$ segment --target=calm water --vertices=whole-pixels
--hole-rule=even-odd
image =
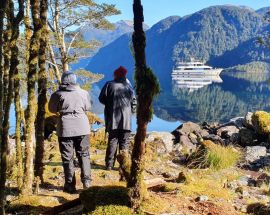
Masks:
[[[263,72],[259,73],[251,72],[222,72],[221,77],[203,77],[199,76],[195,77],[181,77],[177,80],[173,80],[170,88],[164,90],[156,101],[154,107],[155,111],[155,115],[152,121],[149,125],[149,131],[171,131],[178,127],[182,122],[190,120],[196,122],[201,122],[205,121],[210,122],[224,122],[234,117],[243,116],[249,111],[262,110],[270,111],[270,72]],[[96,96],[94,96],[94,106],[95,112],[101,116],[102,108],[97,100]],[[11,112],[11,133],[14,132],[15,121],[14,108]],[[136,130],[136,121],[134,116],[133,119],[133,130]],[[95,95],[98,95],[98,89],[94,88]]]
[[[177,81],[173,80],[171,89],[162,92],[155,104],[155,114],[162,119],[170,121],[186,121],[190,120],[196,122],[201,122],[205,121],[209,122],[218,121],[223,122],[237,116],[244,116],[248,111],[263,110],[270,111],[270,85],[269,81],[270,77],[270,72],[222,72],[220,77],[211,78],[207,77],[180,77]]]

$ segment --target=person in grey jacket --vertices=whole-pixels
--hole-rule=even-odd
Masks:
[[[59,117],[57,127],[57,133],[59,142],[65,177],[64,191],[70,193],[75,193],[76,191],[75,169],[74,164],[74,149],[81,169],[81,178],[84,188],[90,187],[91,180],[90,173],[90,163],[89,144],[90,124],[86,112],[91,110],[91,106],[90,97],[88,92],[82,89],[77,84],[77,78],[75,74],[71,72],[66,72],[62,74],[61,84],[58,90],[54,93],[52,95],[49,102],[49,111],[53,113],[58,113]]]
[[[99,98],[100,102],[105,105],[104,113],[105,117],[105,122],[106,130],[109,134],[109,138],[105,161],[107,170],[111,170],[115,163],[117,153],[118,145],[120,150],[128,150],[129,146],[128,140],[131,132],[131,121],[132,113],[135,112],[136,106],[136,99],[132,88],[130,82],[126,78],[127,70],[121,66],[114,73],[114,80],[107,82],[101,91]]]

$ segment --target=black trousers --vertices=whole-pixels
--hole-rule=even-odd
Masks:
[[[59,141],[61,156],[63,164],[64,171],[65,177],[65,183],[74,185],[76,184],[75,177],[74,155],[74,150],[78,159],[79,165],[81,169],[81,180],[83,183],[91,180],[91,168],[90,164],[89,143],[89,135],[83,135],[85,136],[69,137],[59,137]]]
[[[119,145],[119,150],[128,150],[129,148],[129,144],[128,140],[131,132],[126,130],[111,130],[109,133],[108,144],[106,152],[106,157],[105,159],[106,167],[113,167],[115,163],[117,154],[118,147]]]

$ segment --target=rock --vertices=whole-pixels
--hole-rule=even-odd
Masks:
[[[245,117],[244,119],[244,123],[243,123],[245,127],[252,129],[254,128],[252,121],[253,112],[252,114],[252,112],[248,112]]]
[[[240,186],[248,186],[250,182],[251,178],[247,176],[243,176],[241,177],[237,180],[237,184]]]
[[[252,117],[252,124],[254,125],[255,131],[259,134],[263,135],[267,135],[270,134],[270,114],[264,111],[258,111],[254,113]]]
[[[236,117],[234,118],[233,118],[229,121],[232,123],[237,127],[239,128],[239,129],[243,127],[245,122],[245,118],[243,117]]]
[[[184,172],[180,172],[176,180],[177,183],[183,183],[187,181],[187,178]]]
[[[175,174],[167,173],[169,172],[165,172],[161,174],[163,175],[162,176],[167,179],[175,178],[177,176]]]
[[[190,140],[193,144],[198,144],[198,138],[194,133],[190,133],[188,136]]]
[[[206,130],[201,128],[200,125],[197,124],[192,122],[186,122],[181,125],[175,130],[171,133],[176,137],[176,141],[179,142],[180,136],[184,135],[188,136],[191,133],[193,133],[197,135],[198,136],[205,136],[209,134]]]
[[[167,132],[152,132],[150,133],[149,133],[146,139],[146,142],[153,142],[157,140],[160,140],[162,144],[161,148],[158,149],[158,153],[162,153],[161,154],[165,153],[169,153],[173,151],[174,145],[174,140],[175,138],[171,133]]]
[[[239,132],[239,131],[238,127],[234,126],[226,126],[219,128],[217,131],[217,135],[223,138],[229,138],[234,134],[238,134]]]
[[[182,135],[187,135],[194,132],[200,132],[201,130],[200,124],[199,126],[198,124],[191,122],[188,122],[184,123],[177,128],[174,132],[175,132],[175,131],[180,133]]]
[[[252,129],[243,128],[239,131],[240,141],[241,146],[245,147],[246,146],[253,146],[257,143],[253,141],[257,138],[256,137],[255,131],[251,130]]]
[[[236,193],[243,194],[244,190],[245,189],[241,186],[240,186],[236,188],[235,191]]]
[[[199,202],[204,202],[209,200],[208,196],[203,195],[198,197],[194,200],[196,201]]]
[[[225,142],[224,141],[220,136],[212,134],[210,134],[208,135],[203,137],[204,140],[210,140],[215,143],[225,145]]]
[[[189,140],[188,136],[182,135],[180,138],[180,144],[182,147],[182,151],[183,149],[185,154],[190,154],[196,151],[197,147],[196,145],[192,143],[190,139]]]
[[[270,185],[270,175],[266,174],[267,173],[262,173],[261,176],[260,174],[256,180],[256,186],[258,187],[262,187],[260,186],[267,184],[265,185]]]
[[[267,155],[267,151],[266,147],[262,146],[252,146],[250,147],[246,147],[245,152],[245,161],[249,163],[252,163],[258,160]]]

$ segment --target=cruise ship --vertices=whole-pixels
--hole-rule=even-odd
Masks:
[[[172,76],[179,75],[200,75],[215,76],[219,76],[222,71],[222,69],[216,68],[214,68],[210,66],[208,66],[203,63],[199,61],[195,61],[191,60],[190,62],[179,62],[173,70],[172,75]]]

